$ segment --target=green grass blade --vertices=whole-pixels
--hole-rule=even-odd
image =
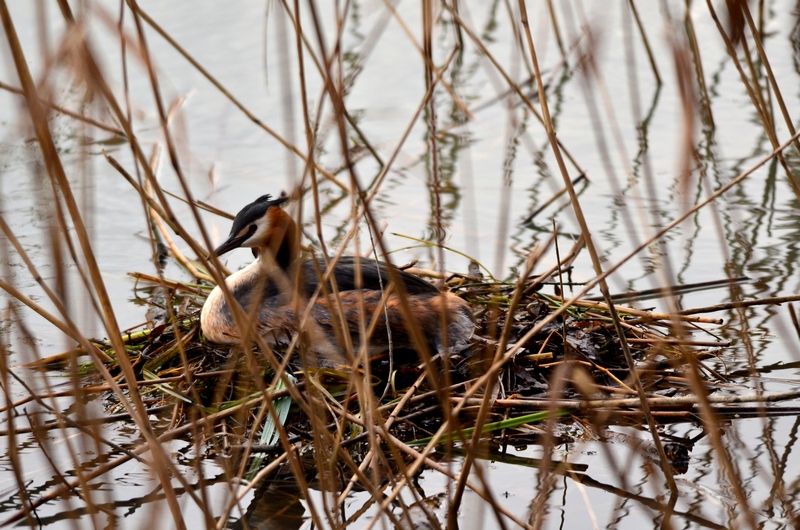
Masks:
[[[485,424],[482,430],[483,434],[505,429],[512,429],[525,424],[541,422],[549,418],[550,411],[543,411],[491,423]],[[475,429],[473,428],[466,428],[457,433],[452,433],[442,436],[438,443],[445,443],[451,440],[471,437]],[[427,444],[433,437],[420,438],[407,443],[413,446]],[[560,417],[570,413],[566,410],[560,409],[555,411],[555,415]]]

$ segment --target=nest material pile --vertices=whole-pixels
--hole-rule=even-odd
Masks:
[[[126,335],[127,347],[142,385],[139,390],[154,408],[174,401],[170,429],[210,416],[219,416],[205,432],[213,446],[230,454],[230,448],[260,451],[280,450],[279,446],[254,445],[267,413],[254,404],[292,394],[285,389],[275,394],[275,369],[296,375],[296,389],[330,407],[321,420],[331,433],[339,429],[341,445],[356,445],[365,438],[363,424],[351,430],[343,429],[340,422],[360,415],[363,403],[375,403],[382,417],[395,416],[390,432],[400,440],[411,444],[429,441],[456,406],[453,428],[440,441],[468,441],[486,397],[480,378],[493,373],[489,413],[480,422],[488,447],[537,443],[543,431],[531,424],[541,419],[571,414],[595,435],[603,435],[604,429],[613,423],[644,424],[641,402],[623,351],[623,338],[630,349],[653,416],[662,422],[697,421],[697,401],[691,392],[692,382],[682,371],[692,362],[711,378],[703,383],[712,386],[720,375],[702,364],[704,357],[713,356],[728,343],[692,341],[688,338],[699,322],[719,322],[711,318],[679,316],[681,337],[675,338],[675,322],[666,316],[616,305],[626,335],[621,338],[606,305],[595,301],[578,301],[556,316],[563,300],[536,292],[539,286],[479,282],[463,277],[450,280],[449,288],[472,305],[478,326],[471,349],[445,359],[433,358],[427,364],[415,356],[378,357],[365,366],[308,370],[297,354],[283,360],[281,351],[269,353],[209,344],[200,337],[197,314],[203,300],[202,288],[173,284],[170,295],[155,287],[149,302],[159,309],[149,316],[156,325],[151,329]],[[314,445],[314,420],[296,405],[283,421],[288,442]],[[364,377],[373,395],[363,400],[352,380]],[[686,458],[688,444],[677,444],[673,464]],[[575,431],[562,430],[556,440],[571,441]],[[176,330],[169,317],[180,323]]]

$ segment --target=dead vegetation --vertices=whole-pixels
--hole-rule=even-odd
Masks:
[[[771,419],[796,413],[800,390],[765,391],[753,360],[743,374],[725,370],[725,356],[734,343],[717,312],[736,317],[743,333],[736,344],[749,352],[746,308],[792,303],[799,296],[742,297],[740,286],[750,280],[730,268],[719,281],[690,284],[677,281],[663,242],[680,225],[710,211],[707,221],[725,232],[716,201],[768,166],[800,197],[792,167],[798,136],[762,43],[765,8],[760,2],[727,2],[723,21],[710,1],[705,8],[729,54],[769,147],[721,182],[701,180],[698,128],[714,132],[712,104],[693,20],[699,7],[665,8],[656,24],[675,30],[666,37],[680,113],[681,139],[674,186],[684,203],[668,221],[643,204],[656,202],[654,169],[645,152],[630,159],[609,93],[613,90],[594,53],[601,31],[586,18],[581,1],[562,8],[548,1],[536,7],[551,34],[539,38],[528,16],[532,2],[504,3],[516,59],[513,73],[493,53],[492,40],[471,21],[469,8],[458,2],[423,2],[418,41],[393,3],[380,6],[382,15],[353,55],[345,43],[358,3],[343,2],[331,12],[316,3],[276,2],[270,17],[278,17],[286,48],[276,52],[297,60],[295,78],[281,80],[288,91],[296,90],[304,142],[287,139],[238,98],[133,0],[121,3],[118,15],[88,1],[79,11],[64,0],[56,3],[65,28],[48,74],[69,75],[85,94],[84,112],[71,111],[58,103],[48,79],[35,79],[8,5],[0,0],[5,43],[20,86],[0,82],[0,89],[16,94],[39,153],[39,173],[53,193],[40,203],[47,209],[53,274],[44,280],[15,226],[0,214],[5,253],[16,257],[42,289],[47,304],[18,290],[7,264],[0,286],[15,302],[10,312],[24,337],[30,338],[19,314],[23,305],[69,338],[72,348],[62,353],[34,351],[25,367],[0,363],[9,462],[14,479],[14,512],[6,508],[5,524],[23,520],[35,527],[41,506],[60,497],[71,499],[97,524],[102,513],[108,527],[117,523],[116,505],[92,493],[93,485],[134,459],[160,485],[154,518],[170,516],[175,527],[253,525],[256,511],[269,523],[287,512],[294,527],[310,520],[315,527],[375,526],[380,520],[401,527],[458,527],[466,493],[483,500],[497,527],[543,528],[558,478],[634,500],[665,528],[691,523],[706,527],[757,527],[764,516],[748,503],[749,492],[723,436],[730,423],[745,418]],[[233,348],[207,343],[200,334],[198,316],[207,292],[230,272],[207,250],[214,247],[208,219],[232,217],[198,197],[173,126],[183,101],[165,102],[149,40],[158,37],[186,61],[217,93],[303,165],[290,194],[309,254],[335,261],[344,253],[392,260],[376,205],[401,169],[399,159],[414,128],[422,125],[431,214],[428,239],[405,238],[429,247],[432,264],[409,268],[470,302],[478,326],[470,350],[444,358],[423,351],[366,359],[363,352],[349,351],[349,366],[311,368],[302,339],[275,351],[260,338]],[[501,167],[506,173],[528,128],[538,128],[544,147],[533,147],[542,172],[562,183],[519,221],[526,228],[549,209],[570,213],[577,230],[570,249],[555,222],[523,250],[515,246],[513,273],[501,281],[472,259],[469,271],[446,271],[446,252],[472,258],[446,242],[455,161],[444,154],[470,142],[456,132],[483,110],[507,105],[510,125]],[[130,200],[140,202],[155,270],[134,272],[137,294],[147,305],[147,323],[122,330],[79,202],[51,125],[53,112],[114,136],[99,146],[87,141],[81,156],[98,160],[130,185]],[[425,89],[400,138],[386,147],[359,127],[359,104],[348,98],[373,45],[390,22],[409,34],[422,62]],[[633,122],[645,138],[649,118],[640,106],[638,77],[651,75],[660,90],[663,80],[650,42],[654,37],[630,0],[621,8]],[[681,492],[675,477],[687,472],[697,443],[705,445],[726,487],[725,514],[716,520],[704,512],[677,505]],[[560,449],[598,440],[623,445],[644,462],[655,496],[630,487],[627,467],[605,454],[620,485],[601,483]],[[551,103],[574,75],[589,108],[584,126],[596,135],[601,168],[588,168],[563,140]],[[605,175],[633,250],[611,263],[582,208],[582,190]],[[511,507],[493,487],[485,459],[536,470],[537,490],[529,492],[525,513]],[[606,282],[642,255],[655,256],[663,287],[614,297]],[[145,145],[130,101],[128,60],[149,83],[160,139]],[[86,337],[67,299],[65,262],[73,265],[107,339]],[[87,32],[90,18],[118,38],[124,77],[121,87],[109,81]],[[459,81],[467,49],[503,88],[488,102],[466,98]],[[23,439],[41,449],[55,478],[48,487],[29,495],[20,454]],[[502,278],[509,240],[510,185],[503,183],[494,273]],[[683,308],[680,295],[709,288],[727,288],[732,301],[701,308]],[[788,527],[797,520],[794,482],[775,490]],[[48,458],[54,433],[66,440],[78,433],[67,464]],[[447,480],[443,495],[426,495],[417,480],[427,470]],[[349,215],[327,239],[323,223],[340,204],[349,204]],[[135,432],[135,439],[121,445],[103,428],[110,423]],[[556,45],[559,60],[539,66],[543,41]],[[585,258],[590,281],[572,282],[578,258]],[[209,489],[224,484],[223,504],[209,502]],[[170,452],[174,440],[185,441],[190,457]],[[513,455],[514,448],[538,447],[539,457]],[[198,507],[197,522],[184,518],[184,503]],[[99,456],[87,465],[77,456],[88,447]],[[37,386],[26,381],[22,368],[37,370]],[[248,316],[240,307],[233,318],[245,330]],[[357,493],[364,493],[355,511],[344,507]],[[674,425],[684,425],[693,436],[672,435]],[[214,480],[203,478],[211,465],[221,470]],[[639,437],[614,429],[621,426],[642,430]],[[656,298],[661,311],[636,302]],[[55,374],[64,375],[70,384],[55,386]],[[634,50],[648,60],[636,67]],[[451,47],[443,56],[437,36]],[[127,151],[104,150],[119,142]],[[464,194],[480,188],[466,182]]]

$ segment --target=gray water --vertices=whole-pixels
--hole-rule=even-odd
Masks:
[[[624,2],[553,2],[568,58],[564,66],[544,2],[529,2],[528,10],[558,138],[585,171],[590,182],[579,197],[605,268],[619,262],[640,242],[773,150],[704,2],[689,7],[701,53],[715,127],[700,119],[695,122],[695,155],[688,181],[678,180],[685,132],[670,39],[683,31],[684,2],[665,2],[675,26],[669,26],[660,2],[637,2],[662,80],[658,85]],[[436,93],[438,120],[445,244],[482,262],[496,278],[510,277],[528,254],[558,223],[562,253],[580,230],[566,199],[559,199],[528,223],[520,222],[564,186],[543,128],[516,98],[506,97],[507,85],[465,35],[465,46],[444,77],[474,115],[467,120],[443,89]],[[613,293],[747,275],[739,296],[743,299],[797,295],[798,202],[781,168],[770,162],[715,202],[716,210],[706,207],[622,267],[609,279]],[[147,27],[147,36],[165,104],[182,101],[172,121],[179,157],[194,197],[232,213],[261,194],[290,191],[302,176],[303,163],[253,123],[163,39]],[[244,1],[235,4],[142,2],[140,6],[258,118],[304,150],[292,28],[281,29],[275,3]],[[110,141],[112,135],[56,114],[51,129],[89,227],[97,255],[121,328],[134,327],[145,320],[128,271],[154,273],[146,220],[137,194],[101,156],[104,149],[130,171],[133,165],[128,145]],[[388,160],[426,91],[421,55],[382,2],[352,2],[342,46],[361,70],[347,93],[347,107],[382,158]],[[796,416],[740,420],[725,426],[724,438],[762,528],[790,528],[798,510],[798,466],[791,454],[799,426]],[[0,192],[2,214],[47,281],[54,281],[47,237],[49,188],[19,96],[0,90]],[[439,268],[435,251],[395,234],[436,241],[424,115],[416,122],[373,206],[376,218],[387,223],[385,240],[394,262]],[[630,497],[565,477],[549,498],[546,528],[656,528],[661,521],[646,499],[664,500],[664,478],[627,447],[610,444],[619,464],[627,468]],[[722,372],[773,367],[755,378],[735,378],[736,384],[772,392],[798,388],[797,337],[785,306],[768,306],[736,311],[714,313],[727,323],[717,331],[734,344],[709,365]],[[66,29],[56,5],[16,2],[9,6],[35,79],[45,79],[55,101],[111,124],[108,115],[83,99],[85,90],[65,66],[47,67]],[[677,512],[692,512],[703,521],[676,516],[675,527],[742,524],[732,496],[704,438],[694,448],[689,472],[681,478]],[[152,474],[131,462],[98,482],[96,503],[106,503],[123,527],[138,528],[155,516],[169,518]],[[793,45],[795,7],[789,0],[766,2],[764,28],[766,51],[791,117],[800,116],[800,50]],[[521,84],[530,74],[514,40],[505,2],[463,2],[460,11],[512,79]],[[122,90],[116,2],[86,2],[89,38],[116,93]],[[72,343],[39,317],[21,308],[19,313],[36,342],[29,345],[10,315],[2,320],[12,366],[30,360],[33,345],[41,356],[72,348]],[[508,509],[526,521],[537,482],[537,469],[486,461],[493,489]],[[150,147],[162,142],[151,87],[141,60],[128,56],[131,107],[140,142]],[[587,474],[600,483],[620,487],[618,478],[594,441],[557,448],[564,459],[589,465]],[[323,183],[324,237],[334,247],[346,228],[350,205],[330,183]],[[20,437],[28,492],[40,495],[55,483],[52,470],[36,444]],[[78,499],[47,504],[37,512],[46,527],[92,526]],[[68,277],[70,309],[87,336],[103,336],[99,322],[89,309],[77,277]],[[585,50],[587,36],[576,38],[585,22],[593,28],[593,55],[605,87],[587,83],[570,43]],[[0,447],[0,516],[20,508],[6,447]],[[52,310],[18,257],[11,253],[2,277]],[[327,134],[320,160],[326,168],[340,168],[342,160],[328,100],[320,129]],[[463,529],[498,524],[477,497],[468,495],[460,518]],[[436,65],[448,60],[456,37],[446,12],[441,12],[434,40]],[[684,309],[730,301],[732,290],[723,288],[679,296]],[[399,3],[398,14],[420,43],[421,13],[416,2]],[[220,474],[208,464],[208,498],[223,507],[231,488],[213,480]],[[3,38],[0,80],[19,87],[8,47]],[[370,184],[380,166],[366,155],[355,166],[362,185]],[[427,496],[445,492],[445,479],[428,470],[420,482]],[[204,220],[216,244],[226,236],[230,222],[207,214]],[[573,281],[587,281],[596,276],[585,251],[576,263]],[[164,158],[158,170],[164,189],[183,194]],[[466,271],[468,259],[446,251],[446,270]],[[318,75],[308,75],[310,105],[316,109],[321,88]],[[318,6],[330,47],[333,33],[330,5]],[[601,111],[602,131],[596,130],[587,101],[587,89]],[[700,434],[697,426],[677,426],[665,430],[684,438]],[[232,253],[227,265],[234,270],[249,260],[248,252]],[[136,434],[108,429],[117,444],[135,440]],[[185,224],[199,237],[186,208],[173,201]],[[777,137],[784,142],[790,135],[775,109]],[[179,461],[193,448],[187,442],[172,442]],[[66,470],[73,466],[67,451],[50,456]],[[187,518],[201,518],[192,500],[182,499]],[[517,456],[541,457],[538,446],[519,449]],[[365,498],[356,492],[345,507],[355,511]],[[646,169],[652,170],[655,196],[646,192]],[[796,151],[785,152],[793,171],[800,169]],[[92,462],[93,448],[83,447],[77,458]],[[28,395],[21,386],[12,385],[12,400]],[[659,299],[640,302],[639,306],[664,309]],[[44,387],[41,375],[27,374],[31,385]],[[188,280],[173,264],[165,275]],[[626,42],[632,43],[634,65],[626,57]],[[51,385],[65,384],[56,373],[49,375]],[[128,13],[126,34],[136,35]],[[539,266],[555,263],[552,251]],[[54,430],[53,448],[64,449]],[[621,145],[617,145],[613,124],[618,123]]]

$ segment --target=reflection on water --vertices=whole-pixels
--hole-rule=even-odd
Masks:
[[[465,271],[473,257],[499,278],[510,278],[557,225],[559,249],[569,248],[580,233],[545,132],[524,37],[510,21],[518,7],[497,2],[458,2],[458,13],[440,7],[430,55],[437,68],[449,61],[429,105],[420,104],[427,89],[418,5],[401,3],[396,14],[380,3],[349,2],[340,49],[349,123],[348,168],[312,57],[306,57],[308,98],[323,113],[310,118],[320,135],[316,159],[343,183],[354,177],[368,193],[381,185],[372,205],[395,263],[421,261],[424,268]],[[662,84],[657,83],[642,39],[626,3],[528,2],[550,111],[572,180],[585,175],[576,188],[604,267],[618,263],[642,242],[773,151],[768,135],[703,3],[637,3]],[[665,432],[693,445],[677,499],[664,498],[664,478],[639,445],[579,438],[557,446],[555,455],[573,465],[544,480],[536,459],[545,456],[539,446],[507,450],[514,458],[482,460],[483,476],[508,510],[527,521],[542,517],[543,528],[657,527],[664,507],[674,503],[674,527],[725,528],[744,519],[725,474],[699,426],[691,423],[665,426]],[[683,309],[737,300],[795,295],[800,289],[797,261],[800,236],[800,205],[782,165],[775,159],[622,266],[608,281],[615,293],[744,277],[719,289],[679,292],[675,301]],[[305,164],[254,123],[154,31],[146,30],[165,101],[173,105],[178,154],[196,198],[229,212],[263,193],[287,191],[304,175]],[[298,145],[304,144],[292,29],[276,7],[265,19],[263,2],[249,1],[230,8],[141,1],[143,9],[261,121]],[[134,191],[105,161],[103,150],[133,168],[129,146],[111,133],[56,114],[50,121],[56,144],[76,193],[119,321],[127,328],[144,320],[143,308],[134,304],[129,271],[153,272],[146,217]],[[4,89],[0,94],[0,122],[0,210],[45,280],[64,286],[61,295],[86,335],[100,335],[98,309],[89,307],[81,278],[66,249],[56,256],[49,243],[53,233],[74,233],[52,218],[53,195],[17,95]],[[792,404],[785,404],[785,417],[725,418],[723,440],[757,523],[765,528],[792,528],[798,521],[800,486],[794,450],[800,421]],[[711,332],[733,345],[706,362],[707,371],[727,376],[718,387],[775,392],[796,388],[800,371],[796,333],[785,304],[717,311],[726,325]],[[98,467],[139,441],[135,432],[114,432],[115,455],[52,430],[41,436],[20,432],[14,446],[24,459],[23,474],[15,477],[9,437],[0,437],[0,514],[11,514],[22,506],[18,480],[32,498],[43,495],[65,480],[55,470]],[[170,517],[160,485],[140,463],[130,462],[90,488],[95,514],[78,497],[50,502],[36,511],[37,523],[51,525],[141,526],[155,517]],[[55,8],[17,2],[9,6],[35,76],[53,101],[116,128],[109,114],[58,59],[66,28]],[[130,112],[145,145],[161,143],[148,77],[139,55],[129,49],[124,78],[114,9],[87,1],[88,32],[116,91],[129,94]],[[790,0],[777,0],[756,9],[766,50],[792,122],[800,109],[800,30]],[[298,528],[309,524],[311,511],[325,505],[322,499],[300,499],[297,485],[287,478],[268,481],[251,493],[230,521],[233,528]],[[75,346],[50,325],[19,307],[3,316],[0,326],[12,366]],[[352,228],[352,196],[319,176],[321,225],[306,211],[304,236],[317,248],[337,249]],[[236,490],[212,460],[202,460],[203,478],[175,484],[188,519],[207,523],[191,496],[207,496],[219,516]],[[697,119],[686,128],[669,35],[688,41],[689,22],[700,46],[692,67],[704,73],[705,86],[692,87]],[[452,485],[438,473],[425,470],[405,504],[446,517],[440,501]],[[2,278],[55,312],[16,253],[4,246]],[[501,518],[477,495],[467,492],[459,524],[497,527]],[[366,492],[353,492],[340,519],[362,525],[380,515]],[[49,414],[41,405],[30,404],[24,415],[4,417],[4,427]],[[578,283],[595,277],[588,256],[582,255],[571,276]],[[790,136],[776,100],[768,96],[780,142]],[[57,375],[30,373],[25,382],[41,390],[59,382]],[[329,52],[334,38],[331,7],[319,5]],[[209,214],[203,220],[218,243],[228,222]],[[181,194],[168,163],[161,161],[163,188]],[[800,176],[800,154],[792,148],[784,153],[787,171]],[[6,403],[29,395],[19,382],[8,383]],[[762,65],[752,45],[738,50],[742,61]],[[770,84],[762,67],[748,80],[765,91]],[[19,84],[9,66],[0,71],[2,86]],[[481,39],[482,50],[455,20],[456,15]],[[188,456],[181,469],[198,475],[198,466]],[[460,254],[415,242],[408,237],[453,248]],[[242,253],[227,263],[233,270],[249,258]],[[183,271],[172,263],[164,273],[181,279]],[[361,253],[372,247],[365,232],[358,241]],[[661,298],[639,304],[665,309]],[[176,212],[189,218],[188,210],[175,200]],[[71,402],[55,400],[55,407],[66,410]],[[688,159],[689,176],[679,176]],[[682,156],[688,136],[691,153]],[[541,499],[543,512],[531,513]]]
[[[644,433],[629,432],[608,433],[607,442],[585,442],[561,445],[556,454],[559,460],[569,461],[568,465],[553,464],[556,478],[548,492],[544,528],[584,528],[588,517],[614,525],[644,525],[650,527],[656,524],[670,499],[660,494],[663,477],[657,469],[657,457],[638,444],[637,440],[647,441]],[[769,420],[768,434],[774,455],[770,456],[756,439],[748,442],[746,467],[739,469],[755,514],[760,522],[775,528],[791,528],[790,507],[777,500],[781,490],[792,486],[800,468],[789,463],[791,448],[796,438],[799,420],[794,417]],[[701,440],[693,449],[687,472],[677,479],[681,487],[681,494],[675,501],[673,516],[686,527],[721,529],[729,527],[720,523],[720,511],[734,513],[739,507],[733,495],[720,485],[711,448]],[[540,491],[540,453],[537,449],[508,447],[505,451],[482,456],[479,464],[487,474],[492,491],[503,499],[503,504],[516,513],[525,513],[533,492]],[[296,484],[290,474],[256,490],[242,520],[233,523],[232,528],[300,528],[309,522],[309,516]],[[446,494],[448,482],[435,472],[427,471],[420,475],[414,487],[418,495],[434,513],[443,514],[438,508],[441,496]],[[498,524],[489,504],[472,494],[461,510],[459,524],[493,528]],[[354,515],[374,517],[370,496],[362,492],[355,492],[340,514],[342,520],[353,520]],[[667,431],[682,440],[703,436],[699,429],[678,426]],[[750,429],[761,430],[761,419],[737,421],[738,433]],[[772,457],[776,457],[776,482],[766,474]],[[737,428],[726,424],[726,433],[734,442],[738,437]],[[451,463],[455,471],[459,471],[461,459],[455,458]],[[768,478],[771,487],[763,487],[762,481]],[[398,518],[403,512],[396,505]],[[609,458],[598,458],[603,453]]]
[[[271,479],[256,490],[244,516],[230,525],[231,529],[242,530],[249,528],[263,530],[269,529],[286,530],[302,527],[308,518],[305,507],[301,501],[301,492],[291,471],[283,469],[284,473]]]

